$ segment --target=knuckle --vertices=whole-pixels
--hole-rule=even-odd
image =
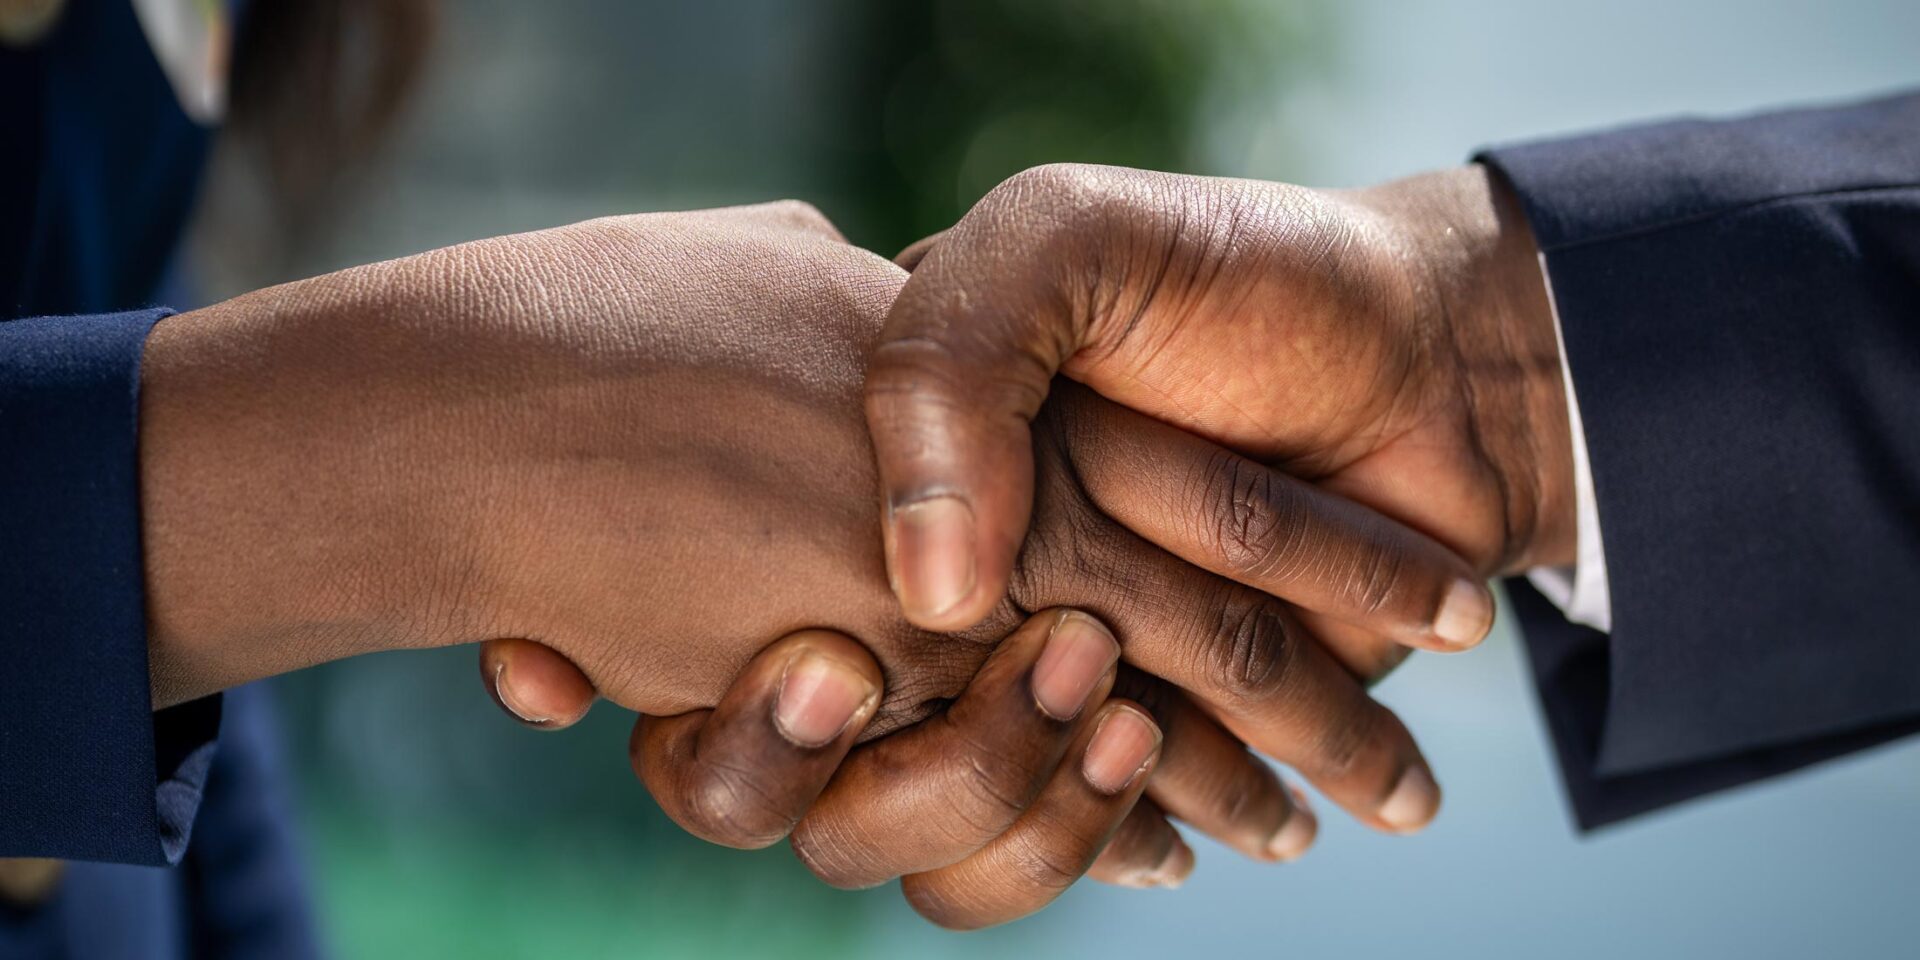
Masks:
[[[1367,551],[1367,555],[1351,578],[1347,593],[1355,608],[1369,614],[1390,608],[1402,595],[1407,566],[1405,556],[1384,544]]]
[[[1008,837],[1007,852],[1012,873],[1024,886],[1053,896],[1065,891],[1077,882],[1089,864],[1088,843],[1064,828],[1020,831]]]
[[[1309,526],[1300,522],[1298,498],[1289,495],[1287,486],[1276,482],[1274,472],[1228,451],[1218,450],[1210,454],[1206,469],[1201,472],[1202,502],[1207,505],[1200,515],[1208,520],[1201,539],[1230,575],[1285,582],[1299,575],[1298,558],[1316,555],[1314,550],[1299,541]]]
[[[744,849],[756,849],[770,845],[788,834],[794,818],[779,807],[752,772],[724,764],[702,762],[697,764],[680,791],[679,811],[684,827],[702,838],[721,845]]]
[[[953,379],[950,373],[956,358],[952,348],[946,341],[935,337],[914,335],[889,338],[877,345],[872,355],[866,389],[868,397],[919,397],[934,387],[952,385]]]
[[[1067,162],[1056,162],[1026,168],[1003,181],[983,198],[982,205],[990,207],[1048,205],[1085,199],[1098,187],[1101,168],[1093,165]]]
[[[1296,641],[1275,604],[1265,599],[1248,601],[1240,596],[1222,605],[1216,632],[1204,654],[1207,659],[1204,669],[1216,687],[1235,707],[1256,705],[1284,692],[1294,671]]]
[[[1155,218],[1141,216],[1141,179],[1152,175],[1108,166],[1062,162],[1032,167],[1013,175],[990,191],[968,216],[969,220],[984,220],[986,231],[995,236],[1019,236],[1025,245],[1019,258],[1005,258],[1044,271],[1044,264],[1080,264],[1114,238],[1116,231],[1132,232]]]
[[[859,866],[866,860],[867,845],[834,826],[821,824],[811,817],[802,821],[790,836],[790,846],[798,860],[815,876],[823,882],[838,889],[861,889],[882,883],[888,878],[877,871]]]
[[[957,768],[958,789],[951,794],[952,822],[956,828],[974,838],[991,837],[1006,829],[1031,803],[1042,779],[1041,773],[1030,769],[1019,759],[977,743],[969,743]]]
[[[824,235],[839,238],[840,234],[829,218],[811,202],[794,198],[786,198],[768,203],[769,210],[800,228]]]
[[[966,416],[972,408],[966,401],[968,385],[962,376],[962,366],[951,345],[937,336],[910,335],[884,339],[872,352],[862,393],[869,422],[878,430],[903,431],[915,436],[926,428],[929,420],[955,420]],[[921,451],[922,459],[931,451]]]
[[[1036,488],[1028,534],[1016,557],[1010,576],[1008,596],[1023,609],[1037,609],[1051,605],[1054,599],[1072,598],[1076,605],[1089,605],[1102,598],[1101,588],[1116,573],[1111,562],[1118,554],[1111,540],[1115,531],[1077,487],[1063,463],[1064,454],[1046,445],[1036,444]]]

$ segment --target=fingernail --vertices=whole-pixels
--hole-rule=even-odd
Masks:
[[[1061,721],[1070,720],[1078,715],[1098,683],[1118,660],[1120,650],[1110,632],[1096,620],[1078,613],[1066,613],[1056,624],[1033,670],[1033,690],[1038,705],[1048,716]]]
[[[968,505],[953,497],[937,497],[893,509],[891,516],[895,565],[895,590],[909,618],[928,619],[945,615],[966,598],[975,585],[974,520]]]
[[[1176,835],[1173,846],[1166,858],[1153,875],[1150,885],[1168,889],[1178,889],[1192,873],[1195,865],[1195,857],[1191,848]]]
[[[1158,727],[1136,709],[1120,706],[1112,709],[1102,718],[1083,758],[1083,775],[1096,790],[1107,795],[1114,795],[1125,791],[1137,781],[1158,748],[1161,736]]]
[[[1430,772],[1422,765],[1416,764],[1406,771],[1378,813],[1381,820],[1398,832],[1413,832],[1425,826],[1437,813],[1440,797],[1438,788]]]
[[[860,672],[841,662],[809,650],[789,666],[782,680],[775,708],[775,723],[782,735],[801,747],[816,748],[833,742],[875,695],[874,685]]]
[[[494,694],[499,703],[522,722],[533,725],[547,725],[553,722],[552,718],[530,708],[522,702],[507,678],[507,662],[503,659],[496,664],[493,679]]]
[[[1442,642],[1451,647],[1462,648],[1474,645],[1484,639],[1491,626],[1494,614],[1494,604],[1489,591],[1481,584],[1468,580],[1458,580],[1450,588],[1434,621],[1433,632]]]
[[[1293,791],[1294,801],[1292,812],[1287,819],[1268,841],[1267,852],[1281,862],[1290,862],[1304,855],[1317,837],[1317,818],[1298,791]]]

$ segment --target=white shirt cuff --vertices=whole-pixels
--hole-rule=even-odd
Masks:
[[[1528,580],[1570,620],[1605,632],[1611,629],[1610,593],[1590,461],[1560,320],[1544,255],[1540,255],[1540,264],[1555,328],[1566,393],[1572,449],[1576,507],[1576,563],[1571,567],[1536,568],[1527,572]]]

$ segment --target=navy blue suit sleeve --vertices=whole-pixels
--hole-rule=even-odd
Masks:
[[[150,707],[137,468],[138,369],[147,332],[168,312],[150,310],[93,316],[0,321],[0,856],[39,856],[145,864],[174,863],[184,852],[217,735],[220,711],[218,697],[156,712]]]
[[[1577,820],[1589,827],[1855,750],[1920,728],[1920,633],[1910,608],[1920,592],[1920,95],[1725,121],[1686,121],[1490,151],[1480,158],[1504,174],[1519,195],[1544,254],[1590,456],[1611,592],[1613,629],[1607,636],[1569,624],[1525,585],[1512,588]]]

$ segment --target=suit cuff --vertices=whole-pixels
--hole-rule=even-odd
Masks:
[[[138,372],[146,335],[170,311],[152,309],[104,315],[11,320],[0,326],[0,664],[0,856],[39,856],[145,864],[174,863],[185,850],[219,727],[220,701],[213,698],[155,713],[151,705],[145,622],[137,457]]]
[[[1910,219],[1920,200],[1912,159],[1920,134],[1920,96],[1719,122],[1687,121],[1494,151],[1481,157],[1512,184],[1550,266],[1569,375],[1577,386],[1599,515],[1605,517],[1610,615],[1607,635],[1521,612],[1569,784],[1583,784],[1596,821],[1787,770],[1910,730],[1920,721],[1920,682],[1910,620],[1899,601],[1920,586],[1913,528],[1916,393],[1911,308],[1915,295]]]

